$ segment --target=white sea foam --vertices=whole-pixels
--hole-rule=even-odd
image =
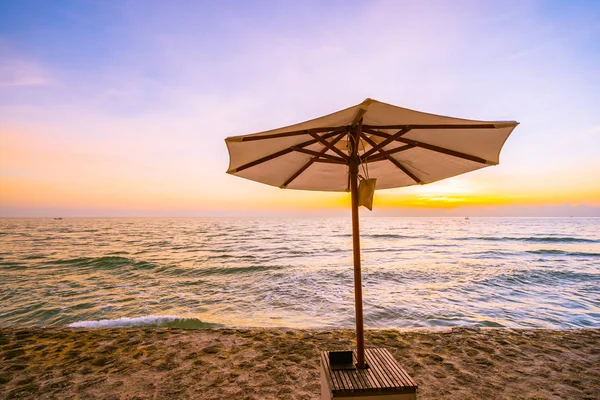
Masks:
[[[132,318],[124,317],[110,320],[110,319],[79,321],[68,325],[68,327],[75,328],[102,328],[125,327],[148,326],[161,326],[184,327],[193,327],[190,325],[196,325],[196,327],[205,327],[209,325],[196,318],[190,318],[174,315],[150,315]]]

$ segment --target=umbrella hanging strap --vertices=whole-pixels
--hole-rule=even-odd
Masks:
[[[376,183],[376,179],[370,179],[369,175],[368,164],[365,158],[364,163],[360,155],[357,150],[357,155],[359,159],[359,163],[362,167],[362,171],[364,175],[358,174],[359,181],[360,181],[358,189],[359,193],[359,206],[363,206],[372,211],[373,197]],[[361,142],[363,154],[366,150],[363,142],[359,140]],[[359,144],[353,142],[352,146],[357,146],[358,149]],[[353,141],[356,139],[352,138]]]

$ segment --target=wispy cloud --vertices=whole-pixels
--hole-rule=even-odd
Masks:
[[[15,58],[0,48],[0,87],[22,87],[43,86],[52,84],[53,80],[48,72],[39,63],[35,61]]]

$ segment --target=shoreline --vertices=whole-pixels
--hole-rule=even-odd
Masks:
[[[354,330],[344,329],[236,328],[185,329],[146,327],[118,328],[0,328],[0,399],[77,398],[132,399],[318,399],[320,392],[318,356],[322,350],[344,350],[353,348]],[[530,399],[598,399],[600,393],[600,328],[578,328],[559,330],[532,328],[425,327],[394,329],[369,329],[365,331],[366,347],[386,347],[419,385],[418,399],[479,399],[483,398]]]

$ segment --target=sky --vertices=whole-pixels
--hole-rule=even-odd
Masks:
[[[521,122],[503,147],[499,165],[431,184],[375,192],[374,212],[362,211],[362,215],[440,216],[600,216],[600,1],[146,1],[80,1],[0,1],[0,217],[326,215],[348,215],[349,194],[283,190],[225,174],[229,163],[224,138],[280,127],[324,115],[359,103],[368,98],[426,112],[478,120],[515,120]]]

